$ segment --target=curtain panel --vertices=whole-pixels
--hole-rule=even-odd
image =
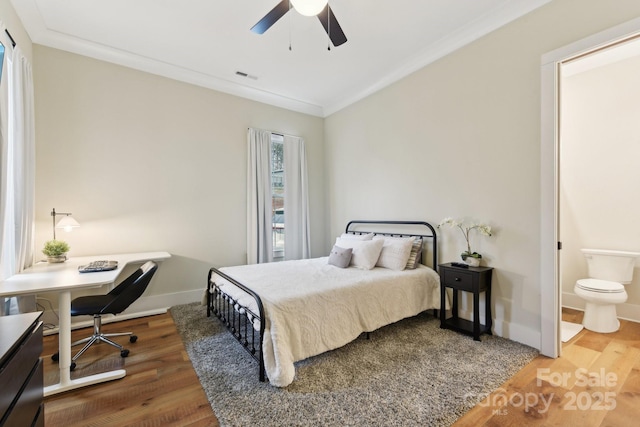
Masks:
[[[5,34],[5,26],[0,22],[0,32],[5,50],[2,77],[0,84],[0,252],[0,280],[6,279],[32,265],[34,258],[35,161],[35,140],[34,99],[32,69],[31,65],[19,48],[14,46]],[[6,298],[0,298],[0,315],[31,311],[35,310],[35,295]]]
[[[18,46],[12,49],[4,43],[7,50],[5,69],[1,85],[8,85],[7,103],[0,108],[7,108],[6,122],[1,136],[2,150],[0,157],[0,223],[1,229],[0,278],[6,278],[23,270],[33,264],[34,254],[35,165],[35,134],[33,79],[31,65]]]
[[[310,258],[310,235],[308,181],[306,151],[304,142],[302,138],[284,135],[284,170],[285,192],[284,200],[285,216],[285,260]]]
[[[18,272],[32,265],[34,259],[35,197],[35,132],[34,99],[32,69],[31,65],[18,47],[13,51],[12,70],[13,106],[10,110],[10,135],[15,146],[14,159],[15,168],[14,173],[15,186],[14,201],[14,221],[16,229],[15,236],[16,271]]]

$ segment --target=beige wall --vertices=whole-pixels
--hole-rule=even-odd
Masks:
[[[204,288],[209,267],[246,263],[246,130],[251,126],[302,136],[307,144],[310,190],[312,256],[326,254],[323,134],[323,119],[289,111],[104,62],[34,44],[37,150],[36,203],[36,249],[52,236],[50,211],[72,212],[82,227],[70,233],[58,232],[71,246],[70,256],[164,250],[170,252],[174,258],[165,262],[147,296],[193,290],[198,296]]]
[[[573,293],[573,288],[577,279],[588,277],[585,260],[580,248],[595,248],[634,251],[640,251],[640,228],[637,223],[640,216],[640,201],[638,197],[640,146],[640,128],[638,124],[640,113],[640,57],[635,57],[566,78],[562,81],[562,97],[560,205],[561,209],[560,228],[563,245],[561,262],[563,297],[563,304],[583,308],[585,303]],[[640,270],[636,269],[633,283],[626,288],[629,295],[628,303],[618,308],[618,314],[624,317],[640,312]]]
[[[49,210],[72,211],[83,227],[66,236],[75,255],[142,250],[167,250],[175,255],[163,267],[151,291],[159,295],[202,288],[209,266],[242,263],[245,258],[245,130],[250,125],[303,136],[309,144],[313,255],[322,255],[350,218],[424,219],[435,224],[447,216],[468,216],[490,223],[496,232],[492,238],[474,238],[474,248],[485,255],[485,263],[497,268],[494,277],[495,332],[538,347],[540,326],[540,59],[545,53],[639,16],[640,1],[557,0],[457,51],[389,87],[325,119],[318,119],[41,46],[34,46],[37,136],[37,247],[50,237]],[[441,262],[456,260],[463,241],[454,232],[441,233]]]
[[[640,1],[556,0],[434,63],[389,87],[327,118],[325,126],[330,233],[337,234],[347,219],[354,217],[372,217],[422,219],[435,223],[448,216],[468,216],[490,223],[496,232],[492,238],[476,238],[474,248],[485,255],[485,263],[494,267],[494,312],[496,333],[539,347],[540,317],[540,95],[541,55],[598,32],[640,16]],[[440,262],[455,261],[464,247],[460,236],[445,230],[442,234]]]

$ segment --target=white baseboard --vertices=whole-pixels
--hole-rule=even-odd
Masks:
[[[522,325],[505,321],[500,319],[495,319],[493,322],[493,331],[494,335],[500,336],[529,346],[539,350],[541,349],[541,335],[540,331],[532,329]]]
[[[584,311],[585,305],[585,301],[574,293],[566,292],[562,292],[562,307],[565,307],[578,310],[580,311]]]
[[[521,343],[540,350],[541,346],[541,336],[540,332],[518,324],[508,322],[502,319],[493,319],[492,326],[492,333],[497,336]],[[466,310],[459,310],[458,313],[459,317],[471,321],[473,318],[473,312]],[[480,309],[480,323],[485,325],[484,306],[481,302]]]
[[[202,301],[204,290],[192,290],[182,292],[142,297],[133,304],[124,312],[115,316],[109,315],[103,317],[103,324],[163,313],[172,306]],[[502,337],[527,345],[540,350],[540,332],[527,327],[500,319],[493,319],[493,334]],[[55,326],[45,331],[45,335],[57,333],[57,313],[47,309],[43,315],[43,321],[47,324]],[[88,316],[81,316],[72,319],[72,329],[88,327],[93,326],[93,319]],[[459,317],[470,320],[474,317],[471,311],[460,309]],[[480,321],[485,325],[484,307],[481,303]],[[638,306],[631,306],[638,314]],[[203,316],[206,309],[203,305]]]
[[[203,290],[194,290],[175,293],[141,297],[122,313],[117,315],[107,315],[102,317],[102,324],[116,322],[141,317],[165,313],[172,306],[202,301]],[[58,333],[58,315],[57,311],[45,310],[42,317],[43,322],[49,327],[44,330],[44,335],[49,335]],[[76,329],[90,327],[94,324],[91,316],[79,316],[72,318],[72,329]],[[203,305],[203,315],[205,312],[205,308]]]
[[[627,303],[624,303],[616,305],[616,310],[618,318],[626,320],[640,323],[640,305]],[[574,293],[570,292],[562,292],[562,306],[580,311],[584,311],[585,307],[585,301],[580,297]]]

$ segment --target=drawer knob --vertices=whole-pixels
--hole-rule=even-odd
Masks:
[[[457,281],[461,281],[461,278],[459,277],[455,277],[454,280]]]

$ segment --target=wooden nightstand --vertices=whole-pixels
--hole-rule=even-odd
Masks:
[[[456,267],[449,263],[439,265],[439,271],[441,282],[441,302],[440,317],[441,323],[440,327],[454,330],[472,335],[475,341],[479,341],[482,333],[492,334],[491,329],[492,325],[491,308],[491,281],[493,268],[489,267],[470,267],[466,268]],[[459,291],[471,292],[473,295],[473,322],[458,317],[458,297]],[[452,317],[446,318],[445,304],[446,288],[453,288]],[[480,324],[479,303],[479,294],[484,291],[486,297],[485,310],[485,325]]]

